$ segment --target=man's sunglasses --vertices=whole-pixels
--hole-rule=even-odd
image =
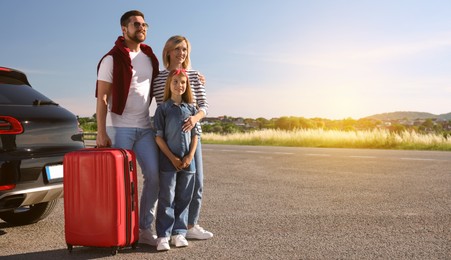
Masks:
[[[139,29],[140,25],[141,26],[145,29],[148,29],[149,25],[146,23],[134,22],[133,24],[135,28],[135,29]]]

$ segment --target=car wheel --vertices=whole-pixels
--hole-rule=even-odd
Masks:
[[[0,212],[0,218],[6,222],[13,225],[25,225],[35,223],[47,217],[54,209],[58,202],[58,199],[52,201],[36,204],[29,206],[22,207],[14,210],[4,212]]]

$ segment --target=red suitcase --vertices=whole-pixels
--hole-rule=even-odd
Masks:
[[[75,245],[98,247],[111,247],[113,256],[119,248],[130,246],[136,248],[139,236],[137,183],[136,160],[134,153],[130,150],[111,148],[88,148],[68,153],[64,156],[64,199],[65,239],[70,253]]]

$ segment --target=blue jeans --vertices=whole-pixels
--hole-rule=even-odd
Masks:
[[[199,140],[195,154],[194,158],[196,169],[194,181],[194,190],[191,202],[189,207],[188,224],[194,226],[198,221],[201,207],[203,188],[203,161],[202,157],[201,138],[197,139]]]
[[[172,235],[176,235],[180,234],[185,235],[187,231],[189,205],[191,200],[194,186],[194,173],[187,172],[182,170],[178,172],[160,172],[160,191],[158,201],[156,227],[158,237],[169,237]]]
[[[159,180],[158,149],[155,140],[155,131],[149,128],[144,129],[140,128],[112,127],[107,127],[107,132],[112,141],[114,147],[132,150],[135,154],[143,175],[144,180],[140,202],[139,223],[140,229],[149,229],[155,218],[156,203],[158,198],[159,186]]]

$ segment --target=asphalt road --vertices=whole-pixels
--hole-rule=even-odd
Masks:
[[[57,210],[46,219],[33,225],[12,227],[0,221],[0,259],[96,259],[101,258],[124,259],[451,259],[451,152],[335,149],[204,145],[205,195],[200,224],[215,234],[215,238],[205,241],[191,241],[188,248],[175,249],[161,253],[149,246],[141,245],[135,250],[123,249],[115,256],[109,256],[109,249],[81,247],[75,247],[71,255],[67,252],[64,236],[64,224],[63,201],[59,203]]]

